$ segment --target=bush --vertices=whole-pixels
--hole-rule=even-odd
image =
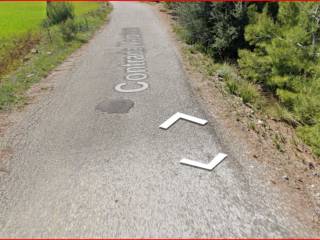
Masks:
[[[259,92],[256,86],[251,83],[250,83],[246,81],[242,81],[240,85],[239,86],[239,90],[238,88],[239,95],[242,99],[244,103],[256,103],[260,96]]]
[[[185,28],[185,39],[188,44],[198,44],[202,46],[202,50],[211,56],[219,59],[234,58],[237,56],[237,49],[245,46],[246,44],[244,40],[244,28],[248,21],[247,12],[247,7],[250,3],[238,2],[202,2],[198,3],[195,2],[191,3],[174,3],[166,4],[168,8],[174,11],[178,17],[179,22]]]
[[[217,70],[218,75],[223,78],[226,83],[227,88],[230,93],[238,96],[241,97],[244,103],[250,103],[254,104],[258,102],[260,98],[261,97],[258,89],[257,86],[243,79],[241,79],[237,72],[236,68],[232,66],[227,64],[222,64]]]
[[[76,23],[72,19],[68,19],[68,20],[61,24],[60,26],[60,30],[62,34],[64,40],[66,41],[70,41],[74,39],[75,39],[76,36],[78,31],[78,27]]]
[[[223,79],[227,81],[230,80],[237,80],[239,75],[238,74],[236,68],[228,64],[222,64],[216,71],[216,72],[220,77],[225,78]]]
[[[83,19],[79,21],[78,19],[77,24],[77,31],[80,32],[85,32],[89,30],[89,25],[88,21],[86,17],[83,18]]]
[[[284,107],[277,102],[272,103],[274,104],[269,104],[266,108],[266,110],[267,114],[280,121],[280,120],[285,122],[291,125],[292,126],[297,127],[299,124],[294,118],[293,114]]]
[[[226,83],[226,85],[230,93],[236,95],[238,94],[239,84],[236,80],[227,80]]]
[[[47,2],[47,9],[46,7],[48,22],[51,26],[52,25],[58,24],[64,22],[68,19],[73,19],[74,17],[74,7],[71,3],[67,2]]]

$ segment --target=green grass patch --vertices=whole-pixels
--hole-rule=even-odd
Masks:
[[[13,70],[20,64],[20,60],[40,41],[41,24],[46,18],[46,2],[0,2],[0,76]],[[78,2],[74,3],[76,17],[80,17],[99,8],[100,3],[94,2]]]
[[[73,4],[75,8],[75,15],[78,16],[85,14],[88,14],[86,13],[91,12],[97,9],[101,6],[101,3],[95,2],[73,2]]]
[[[33,46],[36,50],[36,53],[29,52],[24,58],[28,58],[28,61],[22,62],[16,70],[2,77],[0,84],[0,110],[7,110],[16,105],[22,105],[25,99],[24,94],[27,89],[33,84],[37,82],[47,75],[49,71],[65,60],[67,57],[84,43],[88,41],[96,30],[104,23],[108,14],[111,10],[110,6],[105,7],[105,4],[99,3],[98,8],[83,14],[75,18],[74,22],[78,27],[78,31],[75,37],[66,42],[63,36],[60,25],[53,26],[47,29],[43,28],[39,37],[39,43]]]
[[[42,20],[46,17],[46,2],[0,2],[0,39],[9,39],[20,35],[30,31],[35,31],[39,30],[40,24]]]
[[[313,126],[302,126],[297,128],[298,136],[302,139],[310,146],[311,146],[315,154],[318,154],[316,155],[320,156],[320,124],[317,124]]]
[[[223,64],[218,64],[216,68],[216,73],[217,73],[219,77],[223,78],[226,83],[226,86],[229,92],[240,97],[244,103],[249,103],[253,105],[257,108],[259,109],[261,108],[263,103],[264,103],[264,99],[262,95],[260,93],[258,87],[254,84],[244,80],[239,75],[237,67],[230,64],[225,63]]]
[[[32,31],[39,31],[41,23],[46,17],[46,2],[0,2],[0,39],[9,39],[13,37],[17,37],[22,34]],[[96,9],[99,8],[99,3],[95,2],[75,2],[73,4],[75,8],[75,15],[80,16]]]

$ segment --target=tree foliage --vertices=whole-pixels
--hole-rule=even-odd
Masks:
[[[180,23],[184,30],[184,36],[188,43],[197,45],[206,53],[218,60],[237,59],[238,65],[242,79],[252,84],[258,84],[263,91],[273,95],[294,117],[296,122],[300,124],[298,131],[299,135],[320,154],[320,140],[318,136],[320,127],[320,13],[320,3],[314,2],[305,3],[296,2],[265,3],[261,2],[200,2],[196,3],[174,3],[169,5],[177,16]],[[231,90],[235,92],[236,87],[233,82],[229,82]]]
[[[244,35],[243,36],[244,27],[248,21],[247,14],[247,9],[248,3],[240,2],[201,2],[195,3],[177,3],[169,6],[174,9],[182,26],[185,28],[185,37],[187,42],[191,44],[198,44],[207,53],[216,58],[223,59],[237,56],[237,49],[245,46]]]
[[[304,3],[293,2],[289,3],[279,3],[279,12],[275,20],[268,15],[266,8],[260,13],[254,12],[251,17],[250,24],[246,27],[245,38],[254,50],[239,50],[239,65],[243,76],[253,82],[258,82],[277,97],[282,104],[290,111],[294,113],[295,118],[303,125],[299,128],[299,132],[308,143],[316,147],[319,146],[314,143],[313,132],[319,132],[320,124],[320,45],[319,41],[320,35],[320,3]]]

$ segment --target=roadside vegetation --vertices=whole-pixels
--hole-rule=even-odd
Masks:
[[[314,153],[320,156],[320,25],[320,3],[280,2],[282,3],[226,2],[178,3],[167,2],[166,6],[176,18],[179,24],[175,27],[177,32],[186,42],[192,46],[191,51],[200,51],[206,54],[212,61],[208,62],[206,68],[209,74],[223,78],[228,91],[242,98],[243,102],[262,112],[266,113],[276,119],[287,122],[295,128],[298,136],[313,149]]]
[[[0,101],[0,110],[7,110],[15,105],[23,104],[24,100],[24,93],[31,85],[47,75],[47,73],[60,63],[76,49],[89,40],[98,27],[102,25],[111,9],[110,5],[105,3],[89,2],[79,2],[75,3],[59,2],[5,2],[0,4]]]

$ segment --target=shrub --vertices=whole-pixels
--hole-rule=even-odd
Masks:
[[[266,110],[267,114],[278,120],[284,121],[292,126],[296,127],[300,124],[294,119],[293,113],[289,111],[284,107],[278,103],[276,102],[272,103],[274,104],[269,104],[266,108]]]
[[[68,19],[73,19],[74,17],[74,7],[71,3],[67,2],[47,2],[47,9],[46,7],[48,21],[50,25],[53,25],[58,24],[64,22]]]
[[[230,93],[236,95],[238,94],[239,85],[240,84],[236,82],[238,81],[232,80],[227,80],[226,83],[226,85]]]
[[[205,45],[206,39],[209,35],[209,17],[211,7],[211,3],[191,3],[185,4],[181,3],[175,6],[175,10],[178,16],[178,20],[185,30],[185,39],[188,43],[192,44],[199,43]]]
[[[166,4],[168,8],[174,11],[178,17],[178,20],[185,30],[185,39],[188,44],[198,44],[202,46],[202,50],[211,56],[222,60],[228,58],[235,58],[238,54],[237,50],[246,46],[244,39],[244,28],[248,21],[247,8],[252,3],[238,2],[194,2],[190,3],[174,3]]]
[[[239,86],[239,90],[238,88],[239,95],[242,99],[244,103],[255,103],[257,99],[258,99],[260,95],[255,85],[246,81],[242,81],[242,82]]]
[[[79,21],[78,19],[77,24],[77,31],[80,32],[85,32],[89,30],[89,25],[88,21],[86,17],[83,18],[83,19]]]
[[[238,74],[236,68],[228,64],[222,64],[216,71],[216,73],[221,77],[225,79],[223,80],[237,80],[238,78]]]
[[[72,19],[68,19],[68,20],[61,24],[60,26],[60,30],[62,34],[64,40],[66,41],[70,41],[74,39],[75,39],[76,36],[78,31],[78,27],[76,23]]]

